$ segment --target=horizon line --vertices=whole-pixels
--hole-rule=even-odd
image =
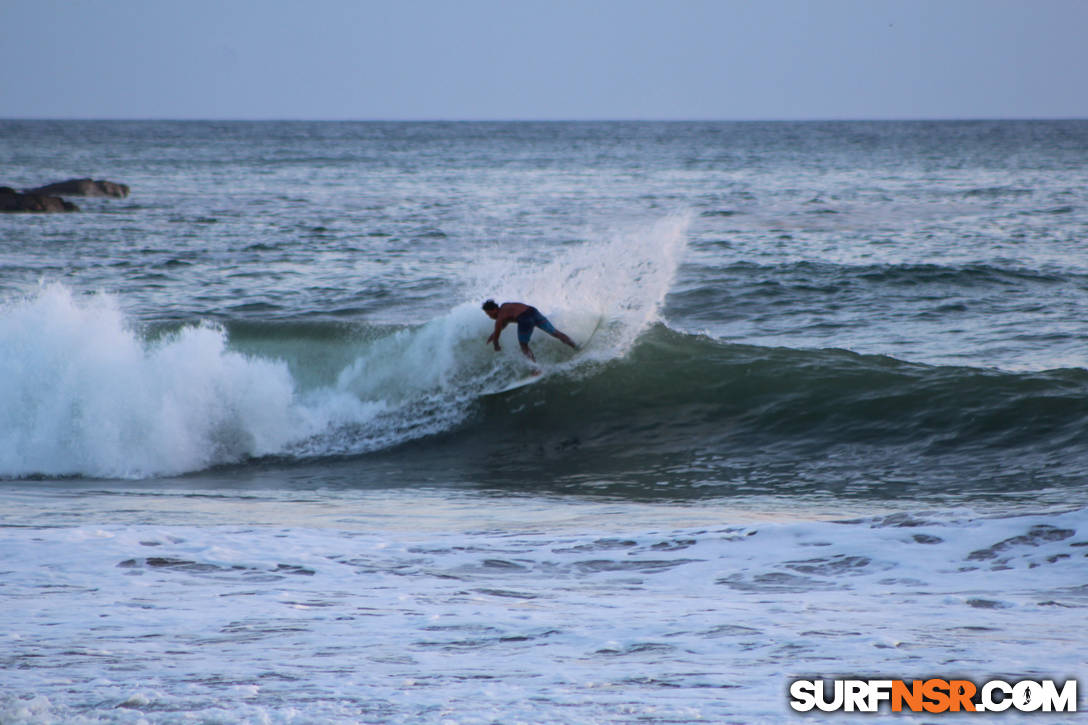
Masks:
[[[0,116],[0,122],[22,121],[59,122],[158,122],[291,123],[521,123],[787,123],[898,123],[921,122],[1024,122],[1087,121],[1088,116],[1026,116],[967,116],[859,117],[763,118],[751,117],[723,118],[607,118],[487,118],[453,117],[381,118],[232,117],[119,117],[97,116],[80,117],[40,116]]]

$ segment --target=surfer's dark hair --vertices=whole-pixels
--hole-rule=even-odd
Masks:
[[[482,308],[485,311],[489,311],[493,309],[497,309],[499,307],[496,302],[492,299],[488,299],[483,303]]]

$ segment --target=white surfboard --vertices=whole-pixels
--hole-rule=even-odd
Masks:
[[[486,394],[498,394],[507,392],[513,390],[538,382],[544,378],[545,374],[538,374],[515,380],[495,391],[490,391]]]

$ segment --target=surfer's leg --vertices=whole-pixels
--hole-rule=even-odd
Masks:
[[[529,342],[533,332],[534,326],[533,321],[525,315],[518,318],[518,326],[517,337],[522,353],[535,364],[535,358],[529,346]]]
[[[566,334],[559,331],[553,326],[547,318],[542,315],[536,320],[536,325],[546,332],[574,349],[578,349],[576,345]]]
[[[518,328],[517,329],[517,338],[524,351],[528,344],[533,333],[535,321],[528,315],[524,314],[517,319]]]

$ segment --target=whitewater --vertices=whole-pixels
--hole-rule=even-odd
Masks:
[[[1082,122],[808,123],[226,123],[0,121],[4,184],[22,188],[85,173],[87,158],[108,160],[95,174],[131,185],[128,199],[83,199],[78,215],[3,215],[0,227],[0,723],[775,723],[801,720],[788,704],[794,679],[1074,680],[1086,671],[1081,621],[1088,603],[1088,359],[1087,354],[1088,125]],[[532,303],[583,346],[576,354],[538,330],[531,343],[546,375],[533,385],[497,393],[530,371],[509,328],[497,353],[485,342],[494,325],[479,308],[484,299]],[[1079,722],[1080,713],[967,715],[885,712],[878,719]],[[807,722],[848,722],[872,715],[809,712]]]

